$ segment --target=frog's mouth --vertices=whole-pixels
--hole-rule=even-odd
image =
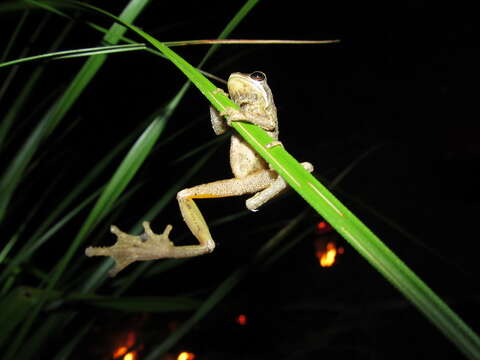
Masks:
[[[261,84],[249,78],[242,74],[234,73],[230,75],[228,82],[228,89],[230,96],[234,102],[241,106],[245,104],[250,104],[255,103],[260,106],[266,107],[268,104],[268,99],[265,93],[265,91]]]

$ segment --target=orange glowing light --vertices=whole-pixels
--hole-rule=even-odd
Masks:
[[[237,316],[235,320],[238,324],[243,326],[247,324],[247,316],[245,314],[241,314]]]
[[[334,242],[328,242],[326,245],[325,250],[317,250],[316,252],[316,256],[319,260],[320,266],[325,267],[331,267],[335,262],[337,254],[343,253],[343,248],[341,248],[337,250],[336,246]]]
[[[178,355],[177,360],[193,360],[195,359],[195,355],[192,353],[186,352],[182,352]]]
[[[126,354],[123,358],[123,360],[137,360],[137,353],[135,352],[130,352]]]
[[[135,332],[131,331],[132,332],[128,332],[124,338],[124,344],[120,346],[114,351],[112,355],[114,360],[115,359],[122,358],[122,360],[137,360],[138,356],[137,352],[135,351],[129,351],[131,352],[127,351],[134,346],[136,341],[136,336]]]
[[[322,221],[321,220],[318,224],[317,222],[317,229],[322,230],[320,229],[325,229],[327,225],[326,222]]]
[[[117,348],[113,354],[113,357],[114,359],[119,357],[122,356],[127,353],[128,349],[128,347],[124,346],[120,346],[122,347]]]
[[[315,227],[317,234],[327,234],[332,232],[333,230],[333,229],[330,224],[325,221],[320,221],[315,224]]]

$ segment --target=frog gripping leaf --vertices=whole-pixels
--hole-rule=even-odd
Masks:
[[[205,220],[194,201],[197,198],[219,198],[249,194],[255,194],[245,201],[247,208],[254,211],[287,188],[287,183],[238,135],[234,132],[231,137],[230,162],[234,178],[212,182],[181,190],[176,196],[184,220],[192,233],[199,241],[199,245],[175,246],[168,237],[172,228],[169,224],[162,234],[156,234],[152,231],[148,222],[143,223],[144,233],[138,236],[131,235],[123,232],[113,225],[110,230],[118,237],[116,243],[110,247],[88,247],[85,252],[87,256],[110,256],[115,260],[116,266],[110,271],[110,275],[114,276],[132,262],[165,258],[183,258],[196,256],[212,252],[215,244]],[[212,126],[216,136],[226,132],[232,121],[246,121],[261,127],[275,140],[269,146],[282,145],[278,140],[278,125],[276,108],[273,100],[273,96],[264,73],[257,71],[250,74],[234,73],[230,75],[227,86],[230,97],[241,109],[228,108],[220,114],[211,106],[210,111]],[[313,166],[306,161],[303,166],[307,171],[313,171]]]

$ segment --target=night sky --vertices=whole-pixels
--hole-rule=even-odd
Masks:
[[[234,39],[287,39],[308,40],[341,39],[338,45],[224,45],[203,68],[224,79],[232,72],[265,71],[278,109],[280,137],[287,150],[299,161],[310,161],[315,167],[315,175],[326,185],[353,162],[368,152],[332,191],[447,302],[475,330],[480,332],[477,233],[480,204],[478,185],[480,150],[478,116],[478,20],[473,9],[432,4],[423,1],[385,2],[286,2],[261,0],[230,37]],[[320,268],[314,254],[315,235],[311,233],[265,272],[253,267],[241,284],[188,335],[184,342],[201,354],[197,359],[246,358],[308,359],[321,357],[359,359],[462,358],[458,350],[359,255],[345,241],[330,233],[346,251],[332,268]],[[48,182],[48,172],[56,169],[67,173],[58,191],[58,197],[100,156],[104,155],[151,113],[174,96],[185,80],[173,65],[148,53],[114,54],[69,115],[69,123],[80,119],[75,131],[51,146],[58,147],[59,157],[40,174],[39,189]],[[128,291],[130,296],[169,296],[186,293],[203,298],[211,290],[233,271],[249,262],[261,245],[307,206],[295,193],[291,192],[254,213],[211,230],[218,245],[214,254],[194,260],[164,276],[147,278]],[[168,137],[194,120],[195,124],[176,141],[150,156],[134,181],[146,182],[114,222],[127,230],[180,175],[193,166],[201,155],[177,164],[171,162],[180,155],[213,139],[206,99],[192,87],[168,123],[164,134]],[[163,41],[215,38],[243,2],[203,1],[187,7],[185,2],[154,2],[134,24]],[[203,169],[187,182],[190,186],[230,177],[227,141]],[[243,210],[245,198],[198,201],[208,221]],[[173,238],[187,234],[174,201],[151,224],[159,232],[168,222],[174,225]],[[79,24],[63,48],[94,47],[99,35]],[[71,60],[52,64],[48,75],[60,83],[67,82],[83,60]],[[197,64],[207,49],[206,45],[173,49],[192,64]],[[237,311],[249,313],[249,328],[240,330],[228,324],[227,318]],[[297,233],[323,220],[310,210]],[[49,36],[43,36],[33,48],[38,52],[45,51]],[[151,317],[145,326],[151,332],[160,320]],[[126,2],[105,9],[117,14]],[[103,244],[111,242],[106,223]],[[6,27],[16,22],[13,16],[4,23]],[[42,91],[50,92],[47,80]],[[98,6],[112,6],[98,1]]]

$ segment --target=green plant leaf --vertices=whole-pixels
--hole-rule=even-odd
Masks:
[[[19,184],[26,169],[39,146],[52,132],[98,71],[106,59],[106,55],[98,55],[89,58],[67,89],[42,119],[17,154],[3,175],[0,182],[0,221],[2,221],[13,194]],[[63,273],[66,266],[85,237],[91,231],[97,220],[91,214],[50,276],[47,290],[53,289]],[[33,310],[28,314],[28,318],[23,322],[17,337],[13,340],[5,354],[5,359],[13,359],[21,344],[34,322],[41,309],[47,300],[47,295],[42,295],[40,299]],[[120,16],[126,21],[132,21],[141,11],[148,0],[131,0]],[[104,37],[105,41],[114,45],[126,30],[123,26],[115,23]],[[95,211],[97,213],[108,208],[110,199],[102,198],[102,202],[96,206]],[[162,125],[157,121],[150,129],[153,133],[161,131]],[[118,181],[118,185],[122,187],[122,181]]]
[[[0,346],[6,342],[18,325],[22,323],[25,318],[38,302],[38,297],[26,287],[18,287],[0,300]]]
[[[57,59],[61,59],[78,57],[98,55],[104,55],[114,53],[133,51],[145,50],[145,44],[127,44],[125,45],[99,46],[99,47],[68,50],[59,51],[21,58],[6,62],[0,63],[0,68],[5,67],[16,65],[37,60]]]
[[[464,355],[471,359],[480,359],[480,339],[476,333],[402,261],[366,226],[329,191],[299,164],[282,146],[267,147],[273,140],[261,129],[254,125],[242,122],[234,122],[232,126],[287,182],[298,193],[321,215],[378,271],[430,320],[449,340],[453,342]],[[188,77],[217,110],[222,112],[229,107],[238,109],[237,105],[221,93],[215,91],[216,87],[190,64],[166,46],[141,30],[123,23],[159,50],[180,70]],[[91,8],[110,16],[106,11]]]

